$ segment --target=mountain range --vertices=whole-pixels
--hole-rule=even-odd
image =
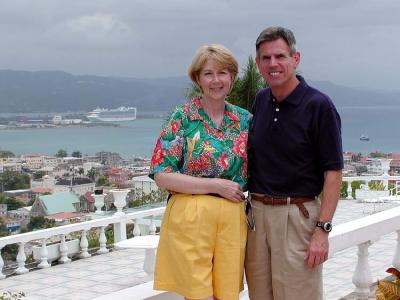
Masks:
[[[0,70],[0,113],[56,112],[66,112],[89,111],[97,107],[114,108],[120,106],[137,106],[138,112],[153,111],[171,111],[177,104],[185,102],[184,93],[191,83],[187,77],[178,77],[146,79],[107,77],[88,75],[74,75],[61,71],[38,71],[34,72],[26,71]],[[309,80],[308,83],[329,95],[337,106],[381,106],[400,105],[400,92],[385,92],[373,90],[366,90],[336,85],[330,82]]]

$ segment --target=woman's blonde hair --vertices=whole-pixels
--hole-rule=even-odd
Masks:
[[[193,83],[197,85],[200,89],[199,80],[199,75],[207,60],[212,60],[215,64],[222,69],[227,69],[231,75],[232,79],[232,86],[238,74],[238,64],[231,51],[222,45],[218,44],[211,44],[200,47],[196,52],[193,59],[191,64],[188,70],[188,74]]]

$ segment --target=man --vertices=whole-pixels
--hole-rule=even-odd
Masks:
[[[328,235],[332,227],[331,223],[338,201],[341,183],[341,172],[343,165],[340,118],[331,100],[325,95],[308,85],[302,77],[296,75],[296,69],[300,61],[300,54],[296,49],[295,37],[290,30],[280,27],[270,27],[261,32],[256,42],[257,55],[256,62],[260,72],[270,87],[262,90],[256,96],[253,108],[254,119],[249,135],[249,190],[252,196],[253,210],[255,221],[255,231],[249,231],[246,258],[246,274],[251,300],[315,300],[322,299],[322,263],[328,259]]]

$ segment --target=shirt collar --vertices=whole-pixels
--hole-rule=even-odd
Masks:
[[[305,81],[303,77],[299,75],[295,75],[299,81],[299,83],[293,91],[282,101],[289,103],[293,105],[299,105],[302,100],[304,95],[308,89],[308,85]],[[272,91],[270,90],[271,101],[275,97],[272,95]]]
[[[206,120],[206,114],[202,106],[200,99],[200,97],[194,97],[189,103],[189,116],[190,120]],[[234,106],[226,101],[225,100],[224,121],[224,126],[226,126],[230,125],[230,123],[240,122],[240,117],[236,109],[234,109]]]

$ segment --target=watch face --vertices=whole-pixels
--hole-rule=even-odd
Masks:
[[[332,229],[332,224],[330,222],[326,222],[323,224],[323,228],[326,232],[330,232]]]

